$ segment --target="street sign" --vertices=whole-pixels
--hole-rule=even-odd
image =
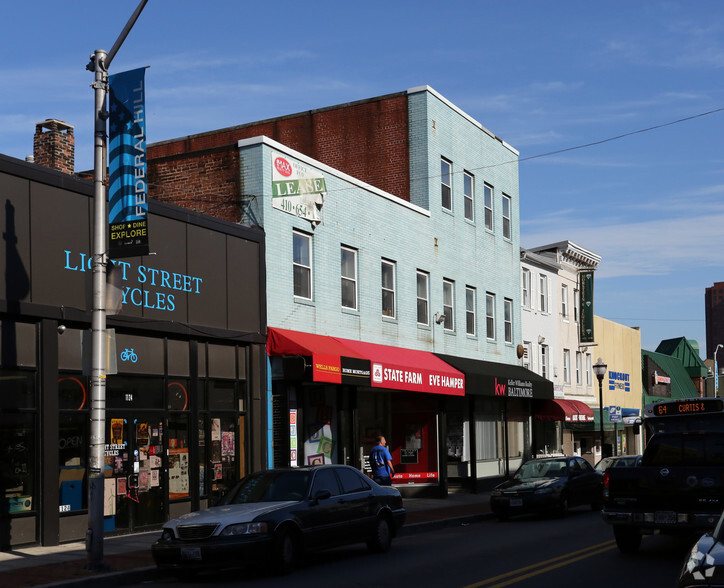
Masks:
[[[620,406],[611,406],[608,408],[609,412],[609,422],[622,422],[622,411]]]

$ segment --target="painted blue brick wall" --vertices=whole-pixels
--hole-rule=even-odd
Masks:
[[[410,127],[411,204],[375,189],[266,138],[241,141],[240,151],[244,193],[257,195],[252,210],[266,232],[268,325],[272,326],[505,363],[516,363],[515,346],[520,343],[519,230],[517,154],[436,93],[427,88],[409,93]],[[321,212],[323,222],[314,228],[310,223],[271,206],[272,153],[279,153],[315,168],[325,177],[328,191]],[[443,310],[443,278],[455,281],[455,331],[451,334],[432,321],[428,327],[416,325],[416,273],[418,269],[430,273],[430,315]],[[294,228],[313,235],[313,302],[295,301],[293,294],[292,233]],[[358,250],[358,311],[341,309],[340,248],[343,244]],[[381,259],[396,261],[396,319],[381,316]],[[453,214],[441,209],[440,166],[441,155],[453,163]],[[472,173],[476,181],[475,223],[463,219],[462,170]],[[477,337],[465,333],[465,286],[477,288]],[[482,185],[485,180],[494,187],[494,231],[486,231],[483,225]],[[496,340],[488,342],[485,331],[485,292],[496,294]],[[513,344],[504,344],[503,299],[513,300]],[[502,193],[511,197],[512,239],[502,238]]]

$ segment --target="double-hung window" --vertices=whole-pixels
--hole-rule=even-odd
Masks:
[[[563,349],[563,367],[564,383],[569,384],[571,380],[570,375],[570,349]]]
[[[381,265],[381,283],[382,305],[382,316],[394,318],[396,316],[395,285],[395,262],[386,260],[382,260]]]
[[[486,335],[488,340],[494,340],[496,336],[495,331],[495,295],[491,293],[486,293]]]
[[[504,331],[505,343],[512,344],[513,340],[513,327],[512,308],[513,302],[509,299],[504,299]]]
[[[429,314],[429,274],[418,270],[417,273],[416,285],[417,291],[417,323],[420,325],[430,325]]]
[[[357,310],[357,250],[343,246],[341,248],[341,303],[343,308],[353,309]]]
[[[492,231],[493,229],[493,187],[485,183],[483,188],[484,192],[484,204],[485,224],[485,228]]]
[[[538,310],[543,313],[548,313],[548,280],[547,275],[543,274],[539,274],[539,306]]]
[[[441,185],[442,207],[447,210],[452,211],[452,175],[451,171],[452,166],[451,162],[441,157]]]
[[[293,266],[294,296],[312,300],[312,265],[311,236],[294,230],[293,235]]]
[[[548,346],[543,343],[540,347],[540,374],[543,378],[547,378],[548,372],[548,356],[549,358],[548,350]]]
[[[474,176],[465,171],[463,179],[464,205],[464,213],[465,219],[472,221],[474,220]]]
[[[576,384],[580,386],[582,383],[582,352],[576,352]]]
[[[466,333],[473,336],[476,335],[476,289],[466,285]]]
[[[586,385],[591,387],[592,381],[592,358],[591,354],[586,354]]]
[[[511,239],[512,232],[511,225],[511,198],[504,194],[502,200],[503,233],[503,237],[507,239]]]
[[[521,272],[521,287],[522,291],[521,294],[522,308],[531,308],[531,273],[529,269],[523,268]]]
[[[579,292],[578,290],[574,290],[574,320],[577,324],[579,322],[580,310],[580,303]]]
[[[443,299],[444,329],[450,331],[454,330],[454,282],[446,279],[443,282]]]
[[[563,284],[561,290],[561,312],[563,319],[569,319],[569,311],[568,290],[568,286],[565,284]]]

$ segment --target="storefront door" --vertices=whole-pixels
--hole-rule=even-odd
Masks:
[[[164,424],[158,415],[114,411],[109,413],[106,423],[105,492],[104,523],[106,531],[133,531],[165,522],[167,483],[164,473]]]

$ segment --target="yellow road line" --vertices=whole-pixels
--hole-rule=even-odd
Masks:
[[[544,561],[508,572],[499,575],[477,583],[466,586],[465,588],[478,588],[484,586],[491,586],[491,588],[501,588],[569,564],[615,548],[615,541],[611,540],[606,542],[591,546]],[[509,580],[496,584],[494,583],[511,576],[518,576]]]

